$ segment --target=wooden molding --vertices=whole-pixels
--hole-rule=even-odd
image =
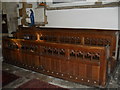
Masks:
[[[98,8],[111,7],[119,7],[120,6],[120,2],[114,2],[106,4],[98,3],[97,2],[93,5],[89,5],[75,6],[71,6],[57,7],[49,7],[48,5],[47,10],[58,10],[69,9],[82,8]]]

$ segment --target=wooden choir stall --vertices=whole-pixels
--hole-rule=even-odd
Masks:
[[[36,28],[34,27],[30,28],[21,27],[19,30],[13,33],[13,37],[3,37],[3,48],[2,52],[3,54],[4,62],[10,63],[14,65],[39,72],[45,74],[71,81],[76,82],[87,85],[99,87],[105,87],[110,77],[114,72],[119,63],[118,54],[119,50],[118,49],[118,43],[119,31],[111,30],[86,29],[80,29],[60,28]]]

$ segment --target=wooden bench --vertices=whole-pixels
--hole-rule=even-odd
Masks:
[[[90,29],[75,29],[65,28],[67,29],[63,28],[39,28],[41,29],[33,28],[20,28],[20,30],[16,33],[14,35],[15,38],[22,39],[26,39],[27,41],[27,36],[29,41],[29,39],[32,40],[40,40],[41,42],[45,42],[58,43],[78,45],[91,46],[98,46],[102,47],[103,46],[108,46],[106,45],[110,46],[110,54],[111,60],[109,60],[109,72],[112,73],[113,73],[114,70],[118,62],[119,62],[117,56],[118,58],[118,53],[117,55],[118,49],[118,40],[119,32],[117,31],[104,30]]]
[[[112,33],[111,34],[105,33],[101,35],[100,36],[100,32],[96,33],[96,31],[90,34],[83,31],[79,31],[67,30],[62,31],[58,30],[30,29],[26,29],[24,30],[20,30],[13,34],[14,38],[3,38],[3,56],[5,61],[21,67],[29,69],[45,74],[50,75],[67,80],[76,82],[87,85],[96,86],[100,86],[104,87],[108,81],[109,75],[111,73],[112,73],[111,67],[116,67],[115,59],[109,59],[114,56],[116,55],[112,53],[117,49],[113,46],[116,46],[116,34]],[[114,65],[110,64],[110,62],[114,62],[115,64]],[[94,38],[95,35],[95,40]]]

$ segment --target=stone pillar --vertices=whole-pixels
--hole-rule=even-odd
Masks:
[[[7,16],[8,30],[9,34],[14,31],[16,31],[18,25],[17,16],[17,2],[4,2],[2,6],[3,12],[8,15]]]

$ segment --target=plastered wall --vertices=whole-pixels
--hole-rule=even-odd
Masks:
[[[118,30],[118,7],[109,7],[105,8],[96,8],[80,9],[74,9],[58,10],[48,10],[46,11],[47,15],[48,23],[46,26],[47,27],[57,27],[72,28],[90,28],[105,29],[109,29],[114,30],[112,29]]]

